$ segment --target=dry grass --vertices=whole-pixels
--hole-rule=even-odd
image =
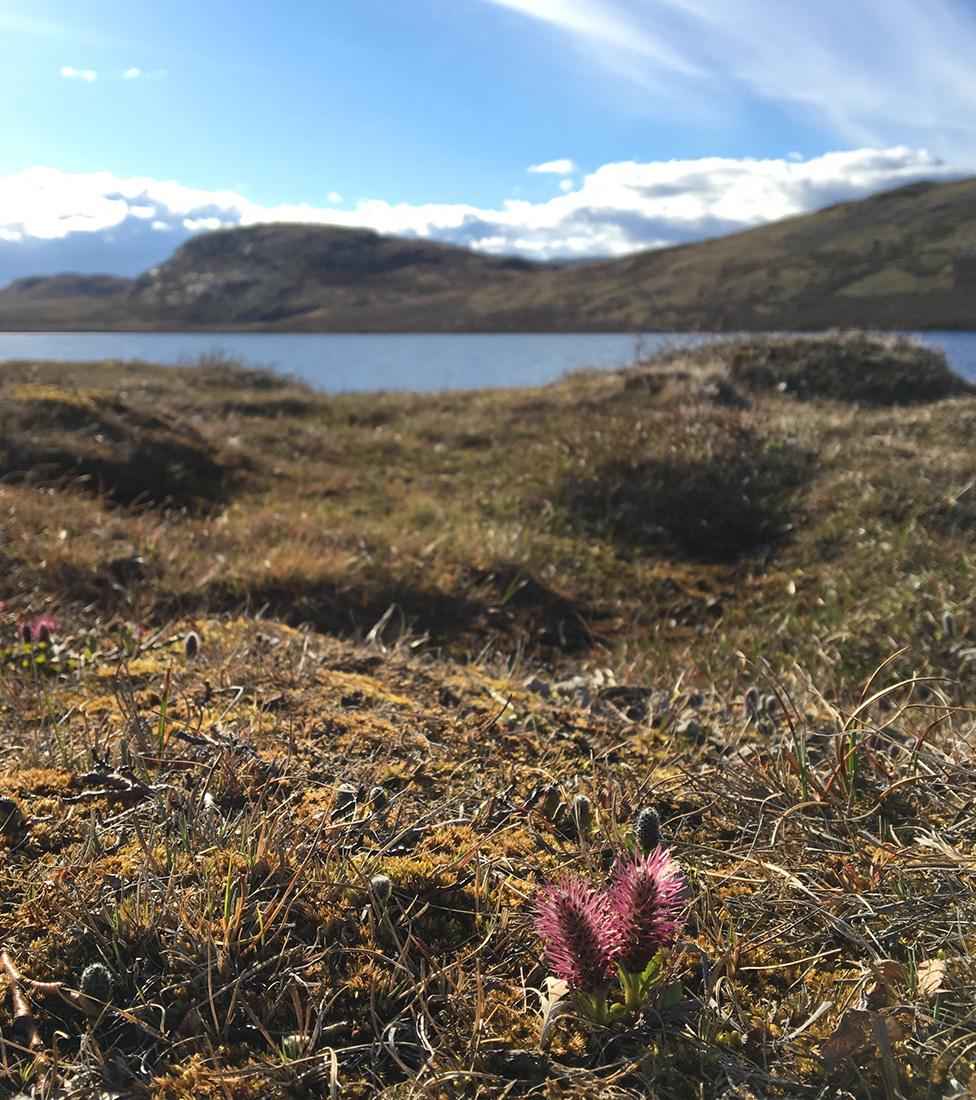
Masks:
[[[622,373],[580,375],[545,390],[468,395],[327,397],[222,364],[181,371],[139,365],[17,366],[0,370],[0,400],[27,386],[56,391],[59,407],[104,408],[90,394],[116,392],[113,416],[155,416],[234,470],[226,506],[209,512],[151,507],[36,476],[0,484],[0,559],[6,578],[0,627],[0,838],[6,851],[0,921],[5,986],[0,1011],[0,1090],[42,1096],[962,1096],[973,1076],[973,669],[971,527],[966,518],[976,404],[969,395],[912,407],[872,408],[739,390],[728,374],[736,348],[713,348]],[[571,869],[599,877],[650,803],[693,884],[688,928],[666,965],[683,998],[668,1011],[597,1033],[565,1016],[541,1044],[544,972],[526,909],[536,887]],[[18,641],[16,622],[47,611],[64,624],[52,644]],[[80,994],[82,972],[97,961],[110,971],[114,991],[104,1006]],[[581,792],[597,809],[593,833],[580,836],[566,807]],[[704,523],[730,552],[704,553],[681,534]],[[67,450],[89,446],[88,422],[57,429]],[[389,902],[370,896],[373,875],[392,879]],[[538,795],[555,783],[560,806]]]

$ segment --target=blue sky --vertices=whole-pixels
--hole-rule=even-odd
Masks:
[[[0,93],[6,106],[0,140],[0,280],[64,267],[132,273],[161,259],[191,233],[220,225],[284,219],[338,222],[540,257],[614,254],[697,239],[908,181],[976,172],[976,84],[969,75],[976,50],[976,0],[610,0],[167,0],[0,0]]]

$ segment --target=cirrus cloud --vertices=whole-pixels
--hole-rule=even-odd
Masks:
[[[206,190],[148,177],[121,178],[108,172],[75,174],[38,166],[0,180],[0,285],[18,276],[69,270],[134,275],[158,263],[193,234],[217,228],[271,222],[295,222],[368,227],[387,234],[444,241],[492,253],[511,253],[542,260],[612,256],[688,242],[743,229],[921,179],[945,179],[964,174],[923,150],[899,147],[832,152],[805,160],[733,158],[608,163],[583,176],[578,185],[540,202],[512,198],[491,209],[462,203],[408,204],[375,199],[358,201],[351,209],[301,203],[263,206],[230,189]]]
[[[671,116],[676,104],[721,121],[741,96],[803,118],[846,143],[881,145],[894,141],[923,142],[942,151],[964,149],[976,154],[976,87],[971,77],[971,60],[976,49],[976,9],[970,0],[803,0],[774,4],[767,0],[559,0],[481,0],[545,26],[574,46],[587,66],[596,65],[613,78],[655,93],[642,99],[645,110]]]

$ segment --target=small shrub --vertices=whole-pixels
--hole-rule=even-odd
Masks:
[[[973,386],[955,374],[947,365],[942,352],[901,339],[889,340],[858,334],[845,338],[796,338],[742,343],[731,347],[730,375],[733,381],[755,392],[778,390],[802,400],[826,399],[876,406],[921,404],[973,392]]]
[[[563,491],[570,510],[590,526],[606,532],[619,541],[694,560],[729,562],[768,551],[787,535],[795,522],[798,493],[810,478],[813,466],[811,456],[791,442],[768,438],[737,413],[720,410],[710,415],[679,417],[678,422],[644,433],[644,437],[597,455],[590,472],[571,479]]]

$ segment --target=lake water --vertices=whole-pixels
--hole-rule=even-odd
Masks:
[[[41,359],[61,361],[106,359],[141,360],[176,365],[195,362],[202,355],[222,354],[252,365],[269,366],[297,377],[324,391],[335,392],[399,389],[425,391],[543,384],[579,367],[619,367],[666,347],[695,345],[716,337],[706,334],[648,334],[638,338],[630,334],[330,334],[134,333],[0,333],[0,359]],[[928,332],[914,335],[923,343],[943,349],[951,366],[964,377],[976,381],[976,332]]]

